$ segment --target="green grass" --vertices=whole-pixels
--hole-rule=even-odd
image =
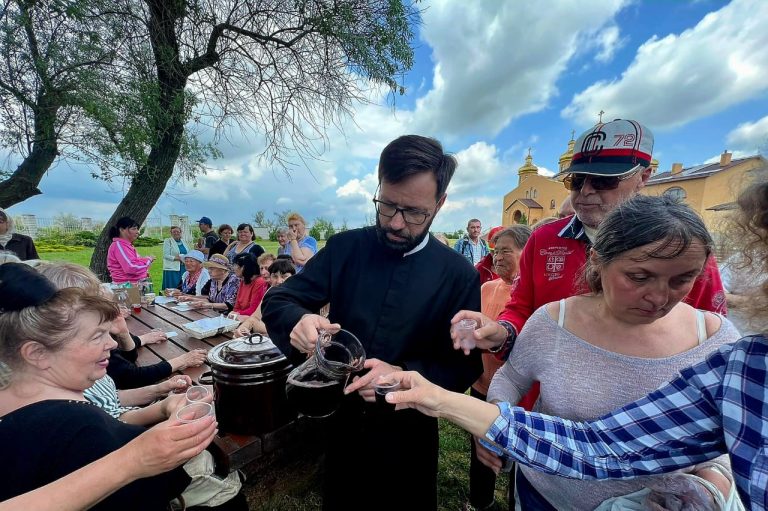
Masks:
[[[41,252],[40,257],[45,260],[56,261],[65,261],[85,266],[89,266],[91,257],[93,252],[93,248],[87,248],[82,250],[69,252]],[[162,283],[162,245],[150,247],[140,247],[136,249],[141,256],[148,256],[152,255],[156,257],[156,261],[150,266],[150,271],[149,275],[156,290]],[[278,243],[270,241],[259,241],[258,243],[268,252],[275,254],[277,253]],[[320,241],[319,246],[324,246],[324,242]]]

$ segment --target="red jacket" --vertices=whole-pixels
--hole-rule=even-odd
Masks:
[[[494,271],[493,261],[493,257],[492,253],[489,253],[480,260],[475,266],[480,275],[480,284],[481,286],[485,283],[499,278],[497,274]]]
[[[535,310],[549,302],[588,292],[583,283],[579,281],[586,258],[588,247],[581,223],[574,215],[543,226],[533,232],[521,255],[519,282],[498,319],[510,322],[518,333]],[[684,301],[696,308],[723,314],[727,313],[724,290],[714,255],[708,259],[702,275],[698,278]]]

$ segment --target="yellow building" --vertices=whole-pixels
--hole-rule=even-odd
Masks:
[[[670,170],[660,173],[654,172],[643,190],[644,195],[653,195],[670,194],[682,199],[702,216],[709,230],[714,233],[723,230],[728,211],[736,208],[735,202],[739,193],[752,179],[757,169],[763,169],[766,165],[766,159],[758,155],[744,158],[732,159],[732,153],[725,151],[717,162],[684,168],[682,163],[674,163]]]
[[[525,164],[518,169],[519,182],[517,187],[506,194],[503,200],[502,225],[506,226],[518,223],[525,223],[530,226],[543,218],[557,215],[558,208],[569,193],[564,187],[561,181],[551,177],[543,176],[538,174],[538,168],[534,163],[529,149],[529,153],[525,160]],[[574,140],[570,140],[569,148],[560,158],[560,171],[569,166],[573,153]]]

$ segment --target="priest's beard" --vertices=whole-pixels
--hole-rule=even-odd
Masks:
[[[398,231],[390,228],[382,227],[379,215],[377,215],[376,222],[376,231],[378,239],[382,244],[395,251],[403,254],[412,250],[422,242],[425,237],[429,235],[429,229],[432,222],[432,218],[426,225],[422,233],[415,238],[405,229]],[[405,241],[399,242],[393,241],[386,236],[387,232],[405,239]]]

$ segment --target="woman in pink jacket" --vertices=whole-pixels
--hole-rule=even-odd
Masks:
[[[135,283],[148,277],[149,267],[154,260],[154,256],[144,257],[139,256],[132,243],[139,237],[139,224],[129,217],[122,217],[110,229],[110,235],[112,242],[108,250],[107,259],[107,267],[113,283],[119,283],[129,282]]]

